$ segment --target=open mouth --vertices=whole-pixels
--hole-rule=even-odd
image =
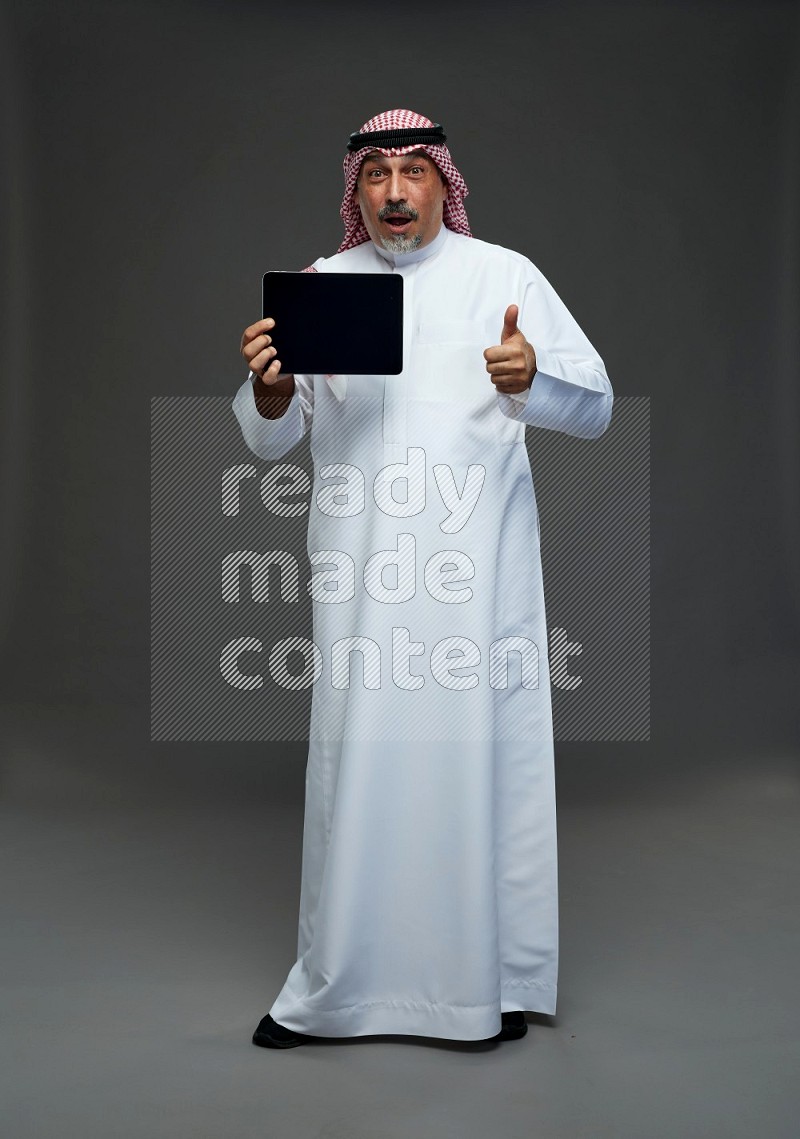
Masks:
[[[395,232],[401,232],[411,224],[412,219],[405,215],[389,215],[384,220],[389,228]]]

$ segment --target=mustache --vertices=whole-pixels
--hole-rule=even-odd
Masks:
[[[379,220],[384,220],[387,216],[400,215],[408,216],[412,220],[417,220],[418,216],[417,211],[405,205],[400,205],[396,207],[388,206],[381,207],[378,212],[378,216]]]

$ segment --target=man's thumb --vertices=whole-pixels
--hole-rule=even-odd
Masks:
[[[505,313],[503,329],[501,335],[501,344],[518,332],[517,322],[519,313],[518,306],[514,304],[509,305]]]

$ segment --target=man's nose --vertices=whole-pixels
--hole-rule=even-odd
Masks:
[[[404,199],[404,189],[401,176],[398,172],[394,172],[389,175],[389,180],[386,184],[387,200],[391,203],[397,203]]]

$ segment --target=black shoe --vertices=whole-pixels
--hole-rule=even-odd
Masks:
[[[260,1047],[281,1048],[288,1048],[300,1045],[313,1038],[309,1035],[294,1032],[277,1023],[268,1013],[260,1022],[252,1038],[252,1042]]]
[[[502,1027],[500,1033],[494,1038],[501,1040],[515,1039],[520,1038],[526,1034],[528,1030],[526,1019],[523,1011],[510,1011],[501,1013]]]

